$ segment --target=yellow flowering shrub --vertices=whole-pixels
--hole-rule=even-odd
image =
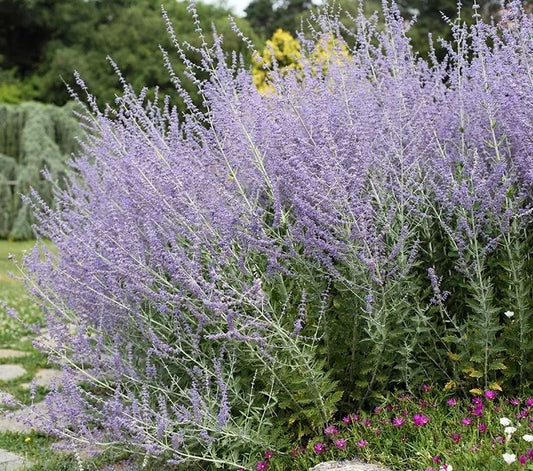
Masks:
[[[269,83],[269,75],[274,63],[273,55],[279,69],[285,69],[302,70],[303,66],[305,60],[303,56],[300,43],[288,32],[281,29],[277,29],[270,40],[268,40],[262,54],[257,54],[255,60],[252,71],[254,83],[260,92],[265,93],[274,90]],[[317,65],[322,68],[322,72],[325,73],[328,65],[332,59],[336,60],[337,64],[342,64],[345,59],[349,57],[348,49],[345,44],[339,44],[339,40],[329,35],[324,35],[316,44],[310,59],[312,62],[312,71]]]

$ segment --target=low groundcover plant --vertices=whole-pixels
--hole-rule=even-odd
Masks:
[[[533,469],[533,398],[507,398],[488,389],[484,395],[454,396],[455,392],[427,391],[415,396],[403,393],[389,396],[371,411],[358,411],[347,414],[339,422],[331,423],[309,442],[306,447],[297,446],[292,449],[290,458],[271,456],[271,469],[289,469],[306,471],[321,461],[350,459],[355,456],[368,461],[379,461],[399,470],[442,471],[459,470],[463,471],[490,470]]]
[[[201,31],[201,67],[188,62],[181,44],[169,24],[169,33],[204,103],[197,109],[172,71],[170,55],[162,56],[189,111],[180,115],[168,98],[148,100],[146,89],[137,95],[127,84],[114,106],[99,108],[90,95],[82,124],[86,132],[81,151],[72,161],[68,189],[57,191],[57,206],[49,209],[35,192],[31,198],[38,236],[52,240],[56,253],[41,245],[26,260],[28,284],[43,307],[51,339],[41,346],[64,372],[62,386],[48,395],[48,429],[71,440],[118,447],[175,465],[253,470],[268,464],[263,451],[289,457],[292,439],[307,441],[337,417],[372,403],[393,386],[411,392],[427,381],[460,390],[519,392],[530,386],[533,364],[530,243],[533,136],[533,23],[514,1],[500,24],[486,24],[476,17],[471,27],[450,19],[454,39],[444,60],[423,61],[412,49],[397,7],[384,1],[382,18],[358,16],[351,27],[344,26],[328,8],[314,18],[307,34],[300,34],[298,66],[283,69],[272,60],[266,91],[259,92],[238,57],[224,57],[219,35],[208,41]],[[433,427],[429,415],[420,410],[415,416],[390,416],[392,427]],[[324,449],[343,448],[351,438],[330,432]],[[372,440],[358,435],[357,447],[364,451]],[[315,54],[315,49],[326,44],[328,54]]]

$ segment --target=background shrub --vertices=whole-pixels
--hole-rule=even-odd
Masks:
[[[530,228],[532,127],[532,21],[515,1],[501,25],[492,26],[475,19],[473,27],[454,24],[446,58],[428,63],[414,55],[397,7],[384,5],[385,28],[360,14],[355,23],[355,47],[349,48],[339,35],[336,21],[327,11],[315,18],[311,40],[300,34],[300,65],[279,70],[274,60],[267,76],[271,93],[258,93],[249,70],[227,61],[216,35],[214,45],[199,48],[204,65],[199,77],[171,30],[171,37],[208,111],[199,111],[177,80],[176,86],[189,110],[180,118],[168,99],[152,102],[126,87],[116,109],[99,110],[90,96],[85,123],[90,135],[72,166],[74,172],[54,212],[34,192],[34,208],[40,234],[54,241],[58,254],[36,249],[27,261],[31,287],[44,306],[53,341],[47,352],[66,371],[62,390],[49,395],[52,431],[94,442],[117,443],[178,464],[202,461],[217,466],[251,469],[265,448],[284,453],[290,436],[306,436],[355,403],[364,404],[395,387],[410,390],[427,381],[462,390],[488,388],[515,391],[530,385],[532,364]],[[325,43],[333,47],[330,55],[316,54]],[[75,384],[81,374],[87,385]]]
[[[21,195],[29,193],[31,188],[37,190],[47,205],[52,206],[53,198],[53,185],[44,178],[43,171],[48,171],[56,182],[62,182],[67,160],[78,147],[75,137],[79,132],[78,124],[73,114],[74,108],[72,104],[60,108],[55,106],[35,103],[26,103],[18,105],[0,105],[0,238],[8,238],[16,240],[33,238],[32,224],[33,220],[31,212],[21,199]]]

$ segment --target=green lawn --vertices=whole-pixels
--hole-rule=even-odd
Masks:
[[[25,252],[31,250],[35,244],[35,241],[15,242],[0,240],[0,300],[6,303],[9,307],[14,308],[25,323],[31,324],[40,323],[42,319],[40,310],[29,298],[22,282],[12,277],[9,273],[11,272],[16,275],[20,274],[17,266],[13,260],[8,259],[11,254],[20,266]],[[31,341],[28,337],[29,331],[25,328],[21,322],[7,315],[6,309],[0,305],[0,348],[13,348],[25,350],[31,350]]]

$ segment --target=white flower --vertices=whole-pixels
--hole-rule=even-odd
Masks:
[[[516,461],[516,456],[515,454],[505,453],[502,456],[504,461],[508,464],[510,464]]]
[[[527,434],[522,437],[525,441],[529,442],[533,442],[533,435]]]
[[[449,464],[447,466],[446,464],[439,467],[439,471],[453,471],[453,466]]]
[[[504,426],[508,426],[512,423],[511,422],[508,418],[504,417],[503,416],[500,420],[500,424]]]
[[[514,312],[509,310],[507,311],[503,314],[509,318],[510,318],[514,316]]]
[[[511,435],[518,430],[514,427],[510,426],[506,427],[505,426],[504,433],[507,435]]]

